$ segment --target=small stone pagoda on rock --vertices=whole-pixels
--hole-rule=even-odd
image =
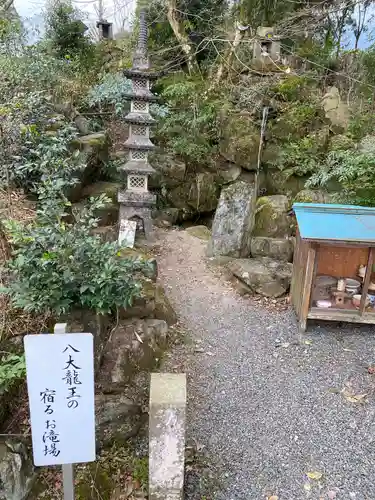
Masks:
[[[122,223],[131,219],[137,221],[137,228],[142,227],[146,237],[150,235],[152,228],[151,211],[156,202],[156,196],[148,191],[148,177],[155,171],[148,162],[148,152],[156,148],[150,140],[150,126],[156,122],[149,112],[150,103],[158,99],[150,92],[150,81],[158,76],[149,72],[149,61],[147,53],[147,28],[145,11],[143,9],[140,14],[139,33],[138,44],[133,56],[133,65],[131,69],[124,71],[124,75],[132,81],[132,90],[127,96],[131,101],[130,113],[124,118],[129,125],[129,136],[124,145],[128,152],[128,160],[119,170],[124,173],[126,178],[126,188],[118,192],[118,200],[120,204],[120,232]]]

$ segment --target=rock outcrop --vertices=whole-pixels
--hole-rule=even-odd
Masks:
[[[322,103],[325,113],[326,118],[328,119],[331,125],[331,128],[335,133],[339,133],[347,129],[350,119],[350,114],[349,109],[347,104],[341,100],[340,92],[339,92],[338,88],[333,86],[327,92],[324,96]]]
[[[212,226],[212,238],[209,246],[208,253],[211,257],[220,255],[238,257],[247,257],[250,253],[250,247],[251,235],[254,224],[255,193],[253,185],[242,181],[238,181],[230,185],[222,190]]]
[[[255,126],[252,118],[245,114],[236,114],[228,117],[223,120],[221,128],[221,133],[222,137],[219,146],[221,155],[229,161],[247,170],[256,170],[260,136],[259,129]]]
[[[253,237],[251,240],[251,257],[269,257],[278,261],[291,262],[293,255],[293,244],[292,240],[288,238],[284,239],[279,238],[257,237]]]
[[[283,195],[274,195],[270,196],[265,196],[258,199],[256,205],[255,227],[254,227],[253,236],[259,236],[275,238],[284,238],[292,235],[293,229],[293,222],[288,213],[291,207],[291,204],[287,196]]]
[[[261,258],[241,259],[236,259],[231,262],[228,267],[235,277],[248,287],[250,293],[256,293],[268,297],[279,297],[285,294],[290,288],[292,273],[292,264],[273,260],[266,257]]]
[[[28,451],[26,446],[23,442],[10,438],[0,438],[0,500],[26,500],[30,491],[36,475],[33,465],[31,456]]]
[[[104,394],[95,396],[95,406],[96,432],[97,450],[105,447],[109,447],[115,444],[120,445],[125,444],[128,439],[135,436],[139,432],[142,422],[142,416],[141,407],[123,395],[117,394]]]
[[[107,381],[111,390],[118,389],[124,386],[137,371],[145,371],[150,372],[156,367],[167,345],[168,326],[166,322],[162,320],[150,319],[134,319],[136,320],[121,321],[120,325],[115,329],[105,352],[103,369],[105,373],[109,373],[109,380]]]

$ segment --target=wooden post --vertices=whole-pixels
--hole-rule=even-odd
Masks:
[[[306,332],[307,322],[307,318],[310,306],[310,301],[313,282],[314,273],[315,269],[316,251],[315,247],[310,242],[310,246],[308,252],[306,269],[305,276],[303,283],[302,298],[299,319],[299,327],[300,333]]]
[[[63,496],[64,500],[74,500],[74,477],[73,464],[62,464],[63,482]],[[57,323],[54,328],[54,334],[66,334],[67,324],[65,323]]]
[[[374,260],[374,248],[370,248],[369,253],[365,275],[362,288],[362,293],[359,311],[360,316],[362,316],[365,310],[366,304],[367,295],[371,277]]]

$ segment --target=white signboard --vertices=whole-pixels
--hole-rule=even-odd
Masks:
[[[133,248],[134,244],[137,225],[136,221],[125,220],[121,220],[120,225],[118,243],[123,246]]]
[[[93,338],[92,333],[68,333],[66,334],[51,334],[29,335],[24,337],[28,389],[31,423],[34,464],[40,466],[66,464],[95,461],[95,429]]]

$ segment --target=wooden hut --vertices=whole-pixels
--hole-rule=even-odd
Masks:
[[[375,274],[374,259],[375,237],[375,209],[371,208],[345,205],[294,203],[293,208],[297,221],[297,235],[293,266],[293,273],[291,289],[291,301],[298,317],[300,330],[305,332],[308,319],[341,321],[356,323],[375,323]]]

